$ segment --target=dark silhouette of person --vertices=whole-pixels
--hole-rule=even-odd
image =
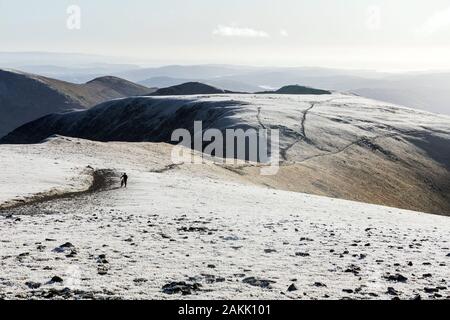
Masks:
[[[128,175],[125,172],[121,177],[121,187],[123,187],[127,188]]]

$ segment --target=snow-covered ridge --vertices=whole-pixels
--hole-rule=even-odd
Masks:
[[[271,128],[280,130],[280,148],[281,170],[275,177],[261,177],[253,165],[243,165],[232,169],[250,182],[267,185],[279,189],[309,193],[441,214],[449,214],[450,207],[450,117],[429,113],[350,95],[335,93],[329,95],[277,95],[233,94],[157,97],[138,97],[115,100],[101,104],[87,111],[50,115],[19,128],[0,141],[4,143],[36,143],[54,134],[101,141],[170,142],[172,133],[175,129],[184,128],[194,133],[193,123],[197,120],[203,121],[203,128],[216,128],[222,131],[229,128]]]

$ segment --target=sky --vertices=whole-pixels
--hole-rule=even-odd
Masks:
[[[211,63],[268,66],[312,66],[384,70],[450,70],[450,1],[446,0],[228,0],[43,0],[36,1],[21,0],[0,0],[0,52],[37,51],[83,53],[122,57],[125,62],[135,62],[151,64],[192,64]]]

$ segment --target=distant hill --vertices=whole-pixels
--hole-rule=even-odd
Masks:
[[[85,109],[93,106],[105,101],[118,98],[148,94],[152,89],[115,77],[103,77],[95,79],[84,84],[75,84],[27,73],[11,70],[0,70],[0,137],[4,135],[23,124],[41,117],[47,114],[64,112],[79,109]]]
[[[298,85],[288,85],[290,86],[285,86],[275,91],[271,91],[257,92],[260,94],[285,94],[304,95],[311,95],[309,94],[316,95],[331,94],[331,92],[330,91],[312,88]]]
[[[193,95],[208,94],[212,94],[233,93],[229,91],[224,90],[208,85],[198,82],[188,82],[186,83],[170,87],[159,89],[148,95],[155,96],[161,96],[182,95]]]
[[[179,85],[184,83],[191,82],[198,82],[206,84],[214,87],[221,88],[225,90],[229,90],[235,92],[254,92],[262,90],[257,86],[251,85],[230,79],[220,79],[222,78],[214,79],[191,79],[166,77],[155,77],[144,80],[138,83],[148,87],[153,87],[162,88]]]

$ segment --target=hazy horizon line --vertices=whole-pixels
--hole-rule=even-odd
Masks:
[[[249,68],[300,69],[324,69],[350,71],[362,71],[380,73],[415,73],[450,72],[450,69],[440,68],[419,68],[415,69],[409,68],[400,68],[396,69],[390,68],[380,68],[346,67],[340,66],[309,64],[285,65],[263,64],[249,64],[237,63],[215,62],[185,61],[162,61],[159,59],[155,59],[139,57],[109,55],[103,54],[82,52],[46,51],[37,50],[23,51],[13,51],[3,50],[0,54],[36,55],[43,54],[41,55],[75,56],[97,58],[109,58],[118,61],[96,61],[84,62],[88,65],[100,64],[123,65],[133,65],[140,69],[147,68],[158,68],[172,66],[186,67],[195,66],[223,66]],[[44,63],[40,64],[31,64],[35,66],[52,66],[72,68],[81,68],[80,66],[76,67],[64,63],[61,65],[56,62],[53,64]],[[11,61],[5,63],[16,64],[21,63],[18,61]],[[25,62],[23,66],[31,66]],[[0,61],[0,65],[6,62]]]

